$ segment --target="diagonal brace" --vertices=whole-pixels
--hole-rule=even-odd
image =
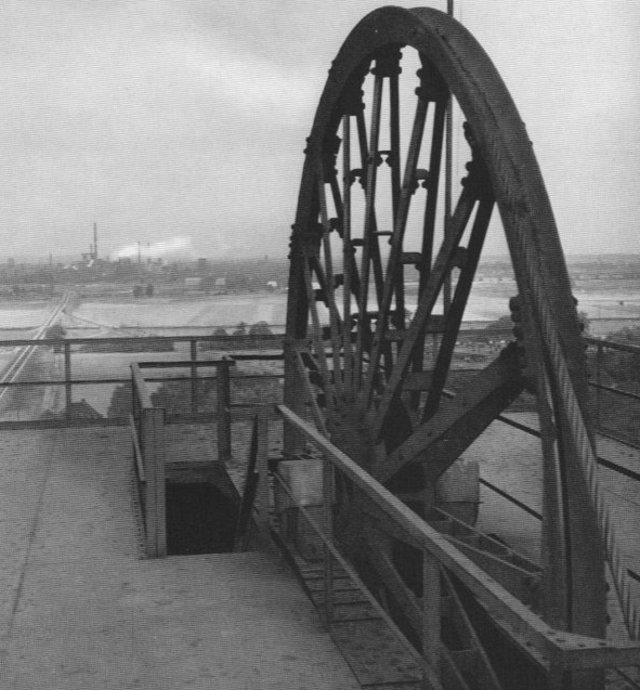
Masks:
[[[382,483],[386,483],[403,468],[420,457],[425,459],[424,467],[427,481],[434,482],[486,428],[523,390],[523,382],[518,364],[518,359],[515,347],[509,346],[499,355],[497,359],[477,376],[464,393],[439,410],[432,418],[422,424],[372,472],[375,478]]]

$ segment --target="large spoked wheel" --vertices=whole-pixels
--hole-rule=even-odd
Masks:
[[[605,626],[604,568],[596,518],[578,465],[567,404],[567,389],[581,420],[588,419],[587,387],[580,331],[564,260],[548,198],[526,131],[504,84],[484,51],[461,25],[436,10],[384,8],[365,17],[347,39],[333,63],[309,137],[292,240],[287,329],[286,405],[302,414],[312,414],[318,427],[343,451],[427,519],[436,481],[483,431],[526,388],[536,395],[544,459],[543,574],[537,608],[549,625],[601,637]],[[510,306],[521,335],[469,382],[463,395],[448,399],[446,386],[486,235],[501,223],[509,247],[518,297]],[[403,569],[396,545],[382,541],[359,519],[366,509],[346,482],[337,483],[337,534],[370,584],[402,608],[402,587],[420,588]],[[454,184],[450,210],[445,193],[446,109],[450,98],[462,117],[455,148],[466,151],[466,172],[461,184]]]

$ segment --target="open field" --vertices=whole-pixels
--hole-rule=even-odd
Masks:
[[[193,329],[199,332],[205,328],[234,327],[241,322],[251,325],[264,320],[271,325],[284,325],[286,318],[287,292],[252,292],[239,294],[167,296],[133,298],[130,293],[79,296],[75,298],[63,317],[63,325],[68,329],[79,330],[107,331],[120,328],[145,329]],[[595,281],[579,281],[574,288],[579,310],[585,311],[589,319],[613,319],[640,318],[640,282],[625,280]],[[465,321],[493,321],[509,313],[509,298],[518,292],[513,279],[501,278],[494,281],[480,280],[475,282],[465,312]],[[41,324],[54,304],[50,300],[19,301],[14,299],[0,302],[0,328],[6,338],[28,337],[28,331]],[[407,285],[406,294],[407,309],[414,311],[417,300],[417,285]],[[16,335],[21,330],[25,331],[24,336]]]
[[[0,330],[8,329],[12,330],[26,330],[35,329],[43,323],[51,310],[54,302],[48,301],[22,302],[24,301],[11,300],[13,301],[0,302]],[[8,336],[11,337],[20,337],[18,336]]]
[[[93,323],[113,328],[124,326],[143,328],[155,328],[235,326],[241,322],[252,324],[262,321],[272,324],[284,324],[286,308],[286,293],[260,294],[250,293],[239,295],[220,295],[187,299],[158,297],[126,300],[115,302],[98,300],[85,302],[78,305],[70,316],[72,321],[75,316],[80,323]]]
[[[76,296],[64,314],[61,323],[66,328],[68,337],[94,337],[158,335],[208,335],[222,325],[230,334],[241,322],[251,325],[261,321],[266,322],[277,332],[281,332],[285,321],[287,292],[270,292],[217,295],[159,296],[134,299],[130,294],[121,292],[101,296],[98,292],[84,297]],[[591,322],[591,335],[602,336],[640,320],[640,286],[628,281],[584,281],[575,286],[579,310],[585,311]],[[72,377],[84,379],[129,377],[129,363],[133,361],[189,359],[189,345],[177,343],[173,352],[118,352],[104,353],[82,352],[75,346],[72,358]],[[490,323],[509,313],[509,298],[517,292],[515,282],[507,278],[496,280],[482,280],[475,283],[466,311],[465,320]],[[34,329],[42,323],[54,305],[54,300],[18,301],[14,299],[0,302],[0,329],[5,339],[30,337]],[[102,415],[106,415],[115,385],[74,385],[73,402],[84,400]],[[62,379],[64,370],[62,354],[51,354],[40,358],[42,375]],[[64,404],[64,391],[62,387],[51,387],[42,397],[42,409],[60,413]],[[415,310],[417,286],[407,286],[407,308]],[[15,354],[12,350],[0,348],[0,371],[4,368]],[[209,358],[203,350],[198,357]]]

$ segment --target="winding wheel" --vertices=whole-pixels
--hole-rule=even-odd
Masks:
[[[463,26],[437,10],[385,7],[366,16],[350,34],[332,64],[308,140],[292,240],[286,340],[285,405],[312,423],[337,447],[430,525],[451,524],[436,505],[437,483],[484,430],[526,390],[538,414],[543,475],[542,560],[535,566],[492,538],[475,535],[474,547],[452,537],[465,554],[532,611],[547,627],[591,638],[606,637],[605,549],[611,556],[611,541],[592,474],[593,452],[584,346],[561,245],[542,177],[523,123],[505,85],[485,52]],[[346,479],[336,476],[334,539],[397,625],[419,647],[421,633],[414,608],[430,587],[414,548],[384,526],[384,514]],[[486,236],[502,225],[513,267],[515,299],[505,301],[505,312],[511,309],[515,336],[485,368],[477,369],[455,396],[448,389],[460,331]],[[480,650],[472,674],[447,663],[448,651],[436,673],[443,687],[604,687],[602,670],[530,671],[515,677],[509,663],[512,640],[499,644],[488,613],[443,567],[437,575]],[[449,186],[446,160],[448,109],[452,116],[459,155],[467,160],[463,180]],[[300,437],[290,430],[285,435],[285,453],[294,456],[303,447]],[[452,646],[451,635],[443,626],[442,647]]]

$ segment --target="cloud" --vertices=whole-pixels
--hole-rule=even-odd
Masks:
[[[79,251],[89,243],[91,223],[98,222],[104,251],[141,241],[143,245],[189,236],[202,253],[286,253],[289,227],[294,215],[304,146],[331,61],[354,24],[380,3],[376,0],[309,2],[286,0],[245,4],[230,0],[58,0],[54,3],[6,0],[0,8],[0,158],[0,228],[5,252]],[[635,118],[640,103],[640,82],[634,81],[640,53],[635,37],[640,29],[640,14],[621,1],[612,13],[583,0],[533,4],[506,0],[493,4],[491,15],[479,3],[457,0],[463,20],[493,56],[525,120],[561,223],[587,228],[595,237],[592,247],[608,248],[609,239],[594,206],[613,198],[611,190],[624,189],[639,175]],[[631,193],[611,207],[607,226],[621,228],[619,243],[632,247],[639,214]],[[413,0],[395,0],[396,5],[413,6]]]

